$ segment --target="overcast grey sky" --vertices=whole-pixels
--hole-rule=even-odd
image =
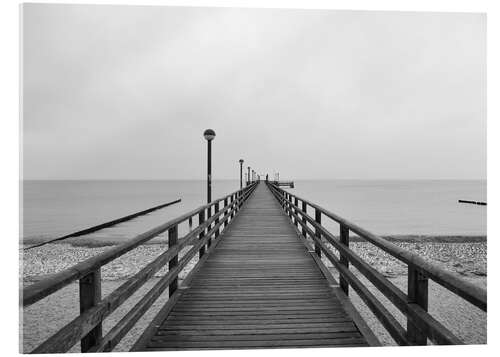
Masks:
[[[402,179],[425,178],[486,178],[486,16],[481,14],[367,12],[320,10],[286,10],[30,4],[23,7],[23,172],[25,179],[203,179],[206,171],[206,143],[202,137],[203,129],[213,128],[217,134],[213,146],[213,175],[215,179],[238,178],[238,159],[242,158],[260,173],[280,171],[282,177],[297,179],[312,178]]]

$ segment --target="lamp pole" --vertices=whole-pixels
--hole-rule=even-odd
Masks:
[[[247,186],[250,182],[250,169],[251,169],[249,165],[247,168],[248,170],[248,172],[247,179],[248,177]]]
[[[211,143],[213,139],[214,139],[216,135],[213,129],[208,129],[203,133],[204,137],[207,141],[208,148],[207,153],[207,203],[211,203]]]
[[[244,188],[243,187],[243,179],[242,170],[242,166],[244,162],[244,160],[242,159],[239,160],[240,166],[240,189]]]

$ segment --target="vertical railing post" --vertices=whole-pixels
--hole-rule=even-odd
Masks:
[[[218,214],[219,210],[219,202],[218,200],[215,204],[215,208],[214,215],[216,215]],[[214,239],[215,239],[219,236],[220,232],[220,228],[217,228],[215,232]],[[215,223],[214,227],[215,225],[216,227],[219,222],[219,217],[217,216],[217,218],[215,219]]]
[[[224,209],[226,209],[228,205],[228,199],[226,196],[224,199]],[[225,229],[228,223],[228,219],[226,219],[223,224],[224,228]],[[227,215],[230,212],[226,212]]]
[[[212,206],[208,206],[207,209],[206,218],[204,219],[208,220],[211,218],[212,214]],[[209,231],[213,228],[213,222],[207,226],[206,231],[206,235],[208,235]],[[207,250],[209,246],[210,248],[212,238],[212,234],[209,235],[207,242]]]
[[[321,211],[317,208],[315,208],[315,222],[319,225],[321,225]],[[320,256],[321,258],[321,250],[319,244],[315,242],[315,251],[319,258]],[[317,238],[317,239],[321,241],[321,232],[319,228],[316,228],[315,231],[315,235]]]
[[[291,219],[292,216],[291,211],[291,198],[289,193],[287,191],[286,195],[287,199],[287,203],[288,215]]]
[[[203,224],[205,220],[205,211],[204,209],[199,212],[198,217],[199,225]],[[201,245],[203,246],[199,249],[199,258],[202,258],[205,252],[205,245]],[[200,234],[199,235],[199,239],[202,240],[205,234],[205,230],[202,230]]]
[[[169,249],[173,247],[177,244],[178,240],[178,226],[176,225],[169,229],[168,230],[168,245]],[[178,287],[178,279],[176,276],[171,283],[169,285],[169,296],[172,296],[174,294]],[[169,267],[169,271],[170,271],[175,268],[178,264],[178,254],[175,255],[175,256],[171,258],[168,265]]]
[[[347,248],[349,248],[349,228],[341,223],[340,228],[340,243],[344,245]],[[348,281],[344,278],[343,274],[340,274],[340,278],[339,280],[340,286],[346,295],[348,295],[349,291],[349,286]],[[349,263],[348,259],[344,254],[340,253],[340,264],[344,265],[347,269],[349,267]]]
[[[302,230],[302,234],[304,238],[307,238],[306,228],[307,222],[305,215],[307,214],[307,203],[304,201],[302,201],[302,213],[303,211],[302,219],[303,225]]]
[[[79,282],[80,314],[82,314],[89,309],[97,305],[101,299],[101,272],[99,268],[81,278]],[[102,338],[102,322],[101,322],[95,327],[85,336],[81,339],[81,352],[86,352],[96,345],[99,344]]]
[[[298,203],[298,199],[296,196],[294,199],[294,206],[295,204],[294,212],[296,216],[294,220],[295,226],[299,227],[298,226],[298,216],[297,211]]]
[[[408,303],[413,303],[419,305],[423,310],[428,311],[428,277],[423,274],[417,269],[414,266],[408,265]],[[427,335],[423,332],[408,319],[407,324],[407,336],[408,340],[418,345],[427,345]]]
[[[189,231],[192,231],[193,220],[192,216],[190,217],[189,218],[188,223],[189,227]]]

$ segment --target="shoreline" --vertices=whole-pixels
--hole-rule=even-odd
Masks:
[[[392,235],[378,235],[382,238],[392,242],[421,243],[483,243],[487,242],[487,235],[460,235],[452,234],[442,235],[398,234],[394,234]],[[102,241],[97,238],[74,237],[62,242],[52,243],[52,245],[69,245],[75,247],[90,248],[111,247],[125,242],[125,240],[110,240]],[[23,249],[32,245],[42,243],[45,239],[27,238],[19,242],[20,249]],[[161,235],[146,243],[143,245],[160,245],[166,243],[166,238]],[[365,242],[364,239],[356,235],[350,235],[350,242]]]
[[[445,269],[463,276],[487,276],[487,242],[466,242],[414,241],[394,240],[394,244],[418,254],[432,263],[436,264]],[[107,250],[110,246],[92,247],[76,246],[69,244],[61,243],[57,244],[51,244],[25,251],[20,248],[20,283],[29,284],[59,272],[89,258],[102,253]],[[131,276],[166,250],[169,245],[161,241],[140,246],[102,267],[102,280],[117,280]],[[353,239],[350,245],[353,251],[387,277],[392,277],[406,274],[406,265],[396,259],[370,243]],[[186,251],[190,248],[185,247],[181,255]],[[163,274],[163,269],[157,275]]]

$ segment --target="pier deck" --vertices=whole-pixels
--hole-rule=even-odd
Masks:
[[[181,295],[172,308],[160,314],[136,345],[133,350],[146,350],[253,348],[331,346],[365,346],[369,344],[323,275],[293,226],[266,185],[261,184],[256,189],[234,221],[219,238],[218,244],[189,282],[189,286],[180,287]]]

